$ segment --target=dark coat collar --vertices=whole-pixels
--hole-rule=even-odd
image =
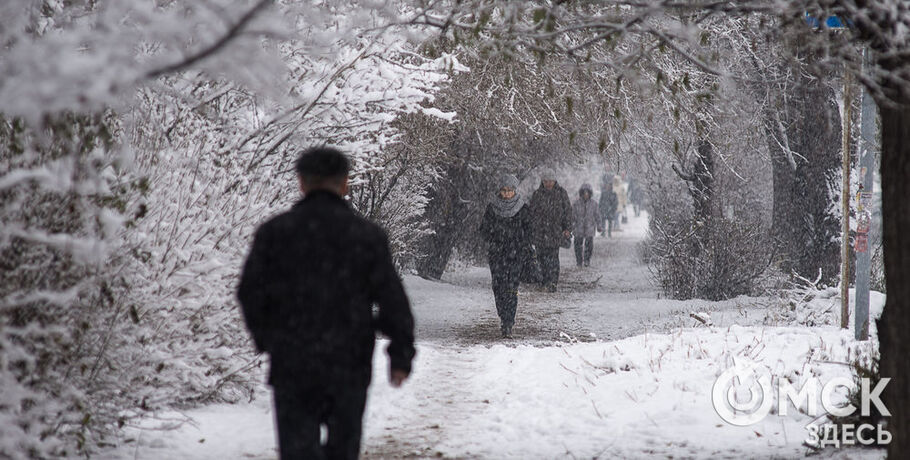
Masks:
[[[309,192],[293,206],[298,207],[305,203],[314,202],[335,203],[343,206],[347,206],[347,203],[344,198],[331,191],[318,189]]]

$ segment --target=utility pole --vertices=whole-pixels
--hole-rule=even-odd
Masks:
[[[875,153],[878,149],[875,140],[875,120],[876,106],[874,100],[868,90],[864,89],[862,96],[861,115],[860,188],[858,192],[857,233],[855,245],[856,260],[855,297],[855,339],[860,340],[867,340],[869,327],[869,294],[870,288],[871,254],[869,242],[869,235],[872,231],[873,220],[870,210],[873,193],[873,174]],[[871,61],[870,51],[867,47],[864,51],[864,67],[868,67]]]
[[[850,76],[849,70],[845,64],[844,73],[844,85],[843,100],[844,106],[842,120],[843,124],[842,159],[842,231],[841,258],[841,328],[846,329],[849,324],[849,273],[850,209],[850,177],[851,173],[850,162],[850,115],[851,111]]]

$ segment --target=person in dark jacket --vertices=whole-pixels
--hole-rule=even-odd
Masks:
[[[634,213],[635,217],[640,217],[641,206],[643,202],[643,191],[637,179],[633,178],[630,178],[629,183],[629,201],[633,206]]]
[[[483,239],[489,243],[488,257],[496,308],[501,321],[501,333],[504,338],[511,338],[517,307],[517,295],[524,251],[529,250],[529,237],[530,231],[529,212],[517,190],[519,182],[514,175],[504,175],[499,182],[499,189],[488,204],[480,226],[480,233]]]
[[[541,186],[533,193],[530,203],[530,213],[533,224],[532,237],[532,242],[535,246],[541,270],[542,285],[548,292],[556,292],[559,276],[559,247],[569,239],[572,226],[572,214],[571,205],[567,192],[557,182],[555,174],[552,170],[545,170],[541,175]]]
[[[618,202],[618,198],[613,188],[612,181],[605,179],[601,186],[601,193],[599,201],[599,204],[601,216],[601,229],[606,228],[607,237],[612,237],[612,233],[617,212]]]
[[[367,389],[371,379],[372,359],[376,330],[389,337],[390,381],[396,388],[408,377],[414,355],[414,324],[408,301],[392,261],[386,234],[376,225],[358,216],[342,198],[347,192],[348,160],[341,152],[330,148],[314,148],[303,152],[296,164],[300,188],[304,195],[291,209],[265,222],[256,232],[238,287],[238,297],[246,323],[258,351],[268,353],[271,359],[269,381],[274,393],[280,456],[284,459],[354,459],[358,457]],[[328,437],[324,446],[320,441],[320,427],[326,427]],[[378,305],[377,314],[373,313],[373,304]]]
[[[590,266],[590,262],[593,251],[594,237],[598,231],[602,231],[602,219],[600,214],[599,205],[592,199],[593,195],[592,187],[588,184],[583,184],[579,191],[579,199],[573,204],[574,224],[574,228],[573,232],[574,240],[574,246],[577,266]]]

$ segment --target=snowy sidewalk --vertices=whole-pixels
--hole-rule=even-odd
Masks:
[[[562,249],[560,254],[561,268],[560,284],[558,293],[548,293],[535,290],[533,286],[521,285],[514,333],[516,341],[544,345],[575,338],[583,341],[620,339],[647,332],[667,332],[676,328],[697,325],[688,315],[690,311],[708,311],[716,325],[741,324],[760,324],[767,310],[761,303],[768,300],[743,297],[721,302],[698,300],[681,301],[662,298],[652,283],[648,267],[640,263],[637,245],[647,237],[648,217],[644,212],[638,217],[632,216],[630,208],[630,220],[611,238],[596,236],[591,268],[576,268],[573,249]],[[462,267],[445,273],[442,283],[429,281],[413,276],[405,277],[406,285],[416,318],[418,340],[446,344],[471,345],[500,343],[499,321],[495,311],[489,270],[485,267]]]

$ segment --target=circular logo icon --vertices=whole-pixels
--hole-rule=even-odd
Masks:
[[[716,413],[727,423],[738,426],[746,426],[754,424],[765,418],[770,412],[773,402],[772,386],[770,376],[767,372],[763,372],[758,376],[755,371],[756,364],[745,361],[734,359],[734,366],[728,369],[718,376],[712,389],[712,400]],[[748,398],[741,397],[748,393]]]

